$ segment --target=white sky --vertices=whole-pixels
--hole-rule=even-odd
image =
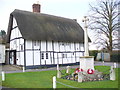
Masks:
[[[32,7],[33,3],[37,3],[37,1],[39,1],[39,4],[41,4],[41,13],[52,14],[50,15],[60,16],[73,19],[77,19],[78,23],[83,27],[84,24],[82,22],[83,17],[87,15],[89,10],[89,3],[94,3],[95,1],[96,0],[0,0],[0,22],[1,20],[0,25],[0,30],[4,30],[7,31],[8,24],[9,20],[9,17],[10,13],[14,11],[14,9],[26,10],[27,11],[32,11]]]

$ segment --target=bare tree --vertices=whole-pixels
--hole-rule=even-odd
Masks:
[[[119,0],[96,0],[97,3],[93,5],[90,5],[91,9],[90,7],[90,16],[89,14],[90,19],[89,28],[90,30],[94,30],[95,37],[96,39],[94,41],[95,44],[99,44],[99,46],[103,46],[102,47],[107,49],[111,56],[112,52],[112,50],[118,46],[118,41],[119,37],[118,32],[120,27],[120,23],[118,19],[120,14],[119,10],[118,8],[120,4]]]

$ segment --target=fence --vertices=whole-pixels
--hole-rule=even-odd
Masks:
[[[2,70],[1,75],[2,81],[5,81],[5,72],[3,71]]]
[[[116,78],[115,72],[115,68],[117,68],[116,64],[115,62],[113,66],[111,66],[111,68],[103,72],[103,73],[107,71],[110,71],[109,74],[103,74],[101,78],[103,79],[101,80],[113,80],[113,82]],[[77,87],[76,87],[62,83],[63,82],[56,81],[56,76],[54,76],[53,79],[53,88],[56,89],[57,85],[56,84],[58,83],[65,86],[72,88],[79,88]],[[81,74],[84,75],[85,79],[86,79],[88,82],[91,77],[88,76],[85,74]],[[95,76],[94,80],[99,80],[100,78],[100,76],[97,72],[96,74],[98,77]],[[76,80],[77,81],[78,81],[78,79]],[[92,76],[92,78],[93,78],[93,77]],[[70,79],[69,78],[69,80],[70,80]],[[89,80],[87,80],[87,79],[88,79]],[[74,80],[74,81],[75,81],[75,80]]]
[[[56,89],[57,85],[57,83],[58,83],[65,86],[72,88],[79,88],[77,87],[72,86],[59,82],[60,81],[56,81],[56,76],[54,76],[53,79],[53,89]]]

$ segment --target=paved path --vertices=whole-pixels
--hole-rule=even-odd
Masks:
[[[5,71],[5,73],[16,73],[23,72],[23,70],[19,68],[14,66],[8,65],[6,67],[6,65],[2,67],[2,71]],[[52,68],[40,69],[29,69],[24,72],[32,72],[35,71],[33,72],[38,71],[45,71],[52,70],[56,70],[56,67],[50,67]],[[115,63],[111,62],[103,62],[105,63],[96,61],[94,62],[95,64],[95,66],[103,65],[107,66],[111,66]],[[71,68],[77,68],[80,66],[78,65],[74,65],[76,66],[71,66]],[[63,69],[66,69],[66,66],[64,66],[59,68],[62,70]],[[117,67],[119,67],[120,69],[120,63],[117,63]]]
[[[95,62],[95,66],[103,65],[107,66],[111,66],[114,65],[114,62],[104,62],[104,64],[101,60],[101,62],[99,61],[100,62],[96,61]],[[120,63],[116,63],[116,67],[119,68],[120,68]]]

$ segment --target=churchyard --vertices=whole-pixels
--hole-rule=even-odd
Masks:
[[[50,71],[46,71],[30,72],[14,73],[5,74],[5,81],[2,82],[2,86],[13,88],[53,88],[53,76],[57,76],[57,72],[56,70],[52,70]],[[72,80],[65,79],[61,78],[57,78],[56,88],[118,88],[118,86],[120,87],[120,84],[119,86],[118,83],[118,73],[120,74],[118,71],[118,68],[115,68],[115,72],[116,78],[115,80],[103,80],[97,81],[99,80],[93,81],[83,82],[79,82]],[[110,66],[95,66],[95,69],[99,71],[104,73],[105,74],[109,74]],[[61,72],[64,74],[62,75],[61,73],[61,77],[65,76],[66,74],[66,68],[65,70],[61,70]],[[75,69],[70,69],[69,73],[71,73],[71,74],[75,72]]]

